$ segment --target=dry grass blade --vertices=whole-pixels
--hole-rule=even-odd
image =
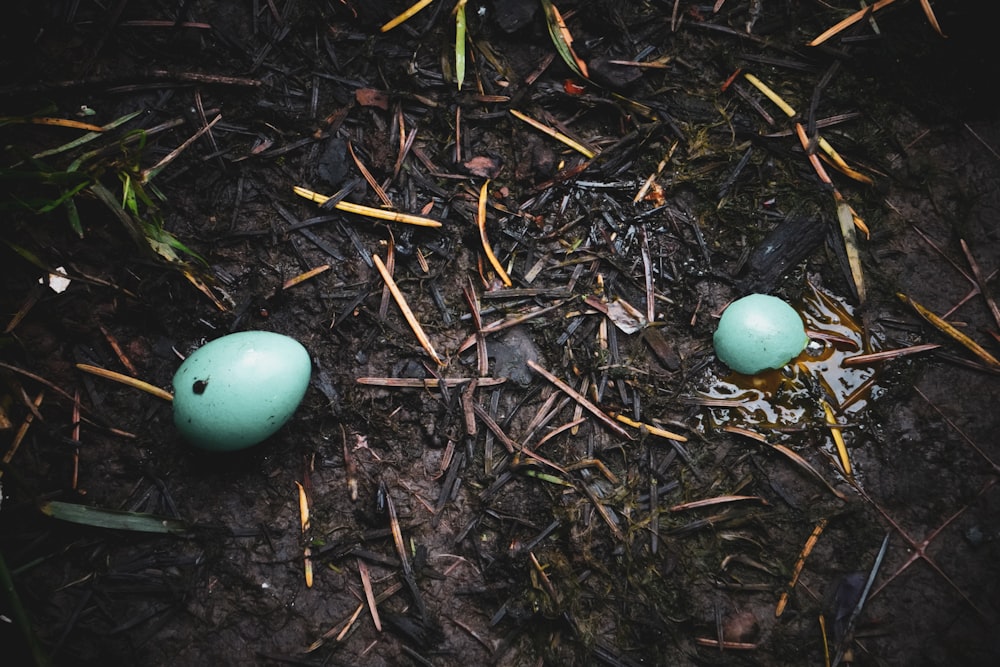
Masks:
[[[731,495],[726,495],[717,497],[704,499],[676,505],[670,508],[670,511],[675,512],[737,502],[753,501],[766,506],[770,504],[764,498],[757,496]]]
[[[298,500],[300,516],[300,525],[302,534],[305,536],[310,528],[310,516],[308,498],[306,491],[302,484],[297,481],[295,483],[298,490]],[[313,567],[311,555],[311,549],[308,545],[304,547],[303,556],[304,580],[307,588],[311,588],[313,584]]]
[[[551,305],[486,325],[480,331],[466,339],[459,347],[458,353],[464,352],[473,345],[477,344],[478,338],[482,335],[495,333],[518,325],[530,320],[541,316],[564,305],[567,300],[563,300]]]
[[[931,6],[929,0],[920,0],[922,8],[928,21],[932,27],[941,37],[945,37],[945,36],[938,22]]]
[[[877,11],[894,2],[896,0],[879,0],[869,7],[865,7],[839,22],[808,43],[809,46],[817,46],[825,42],[834,36],[842,32],[851,26]],[[923,3],[927,0],[921,0]]]
[[[393,204],[384,190],[364,164],[358,157],[354,151],[352,142],[348,141],[347,147],[352,159],[366,181],[387,208],[392,208]]]
[[[760,646],[755,643],[727,641],[718,642],[720,640],[704,637],[695,638],[695,643],[702,646],[717,648],[721,650],[754,650]]]
[[[286,290],[310,279],[327,271],[331,268],[327,263],[309,270],[284,282],[281,288]]]
[[[512,454],[522,449],[519,443],[509,437],[484,408],[474,402],[472,406],[474,412],[494,435],[504,445],[508,452]]]
[[[838,498],[846,501],[847,497],[841,492],[834,487],[807,461],[797,453],[784,445],[778,444],[771,445],[763,435],[741,427],[727,426],[723,430],[727,432],[733,433],[744,436],[766,445],[777,451],[785,456],[791,461],[800,467],[809,475],[814,478],[826,487],[833,494]]]
[[[212,127],[220,121],[223,116],[217,115],[212,121],[206,124],[179,146],[161,159],[156,165],[142,171],[141,176],[141,182],[145,184],[151,180],[199,138],[205,133],[210,131]]]
[[[591,159],[596,156],[596,152],[590,149],[564,134],[514,109],[510,109],[510,113],[519,119],[551,137],[561,142],[585,156],[586,158]]]
[[[869,185],[874,183],[873,179],[866,175],[859,172],[848,165],[847,163],[825,138],[819,136],[818,141],[818,146],[829,156],[830,161],[837,170],[856,181]]]
[[[790,592],[796,585],[803,568],[806,560],[811,553],[827,524],[827,519],[822,519],[816,525],[803,547],[794,566],[792,575],[785,591],[782,592],[775,610],[775,617],[781,617],[789,599]]]
[[[647,324],[655,323],[656,319],[655,286],[653,275],[653,266],[652,257],[649,246],[649,239],[648,228],[644,225],[641,229],[641,256],[643,264],[643,270],[646,305],[646,310],[645,315]]]
[[[340,201],[335,204],[335,208],[343,212],[392,222],[396,222],[420,226],[437,228],[442,226],[441,222],[420,216],[409,214],[377,209],[344,201]],[[293,191],[297,194],[322,206],[331,198],[297,186],[293,186]]]
[[[776,105],[790,118],[794,117],[796,113],[795,109],[791,106],[773,90],[754,75],[748,73],[744,73],[744,78],[755,87]]]
[[[145,392],[169,402],[173,401],[173,395],[165,390],[133,377],[102,368],[87,364],[79,363],[75,365],[79,370],[127,385]]]
[[[585,418],[581,416],[554,429],[545,434],[537,443],[535,446],[536,449],[541,448],[545,443],[563,433],[567,431],[575,432],[575,431],[585,420]]]
[[[499,260],[494,253],[489,242],[486,231],[486,207],[489,181],[488,180],[482,185],[479,196],[477,214],[477,225],[484,251],[489,261],[506,287],[512,287],[512,282]]]
[[[303,533],[309,530],[310,526],[310,516],[308,498],[305,489],[302,484],[297,481],[295,483],[298,490],[298,500],[300,515],[300,528]]]
[[[440,380],[436,378],[421,379],[417,378],[366,377],[360,377],[356,379],[357,384],[395,388],[414,388],[429,389],[439,387],[442,381],[450,386],[454,386],[475,381],[479,387],[490,387],[506,383],[507,378],[490,378],[486,377],[476,378],[465,377],[453,378],[444,378]]]
[[[851,208],[839,193],[834,189],[834,195],[837,208],[838,221],[845,246],[845,251],[850,267],[851,275],[859,301],[863,305],[866,301],[867,296],[864,275],[860,257],[855,228],[855,218]]]
[[[121,117],[99,128],[98,131],[89,132],[81,137],[55,148],[42,151],[32,155],[32,159],[40,159],[54,155],[60,154],[72,149],[82,146],[100,137],[103,133],[116,128],[145,113],[145,108],[138,111],[132,112]]]
[[[831,485],[812,465],[793,450],[781,444],[770,445],[775,450],[781,453],[798,465],[804,470],[819,481],[838,498],[845,501],[847,500],[847,496]]]
[[[0,125],[18,123],[57,126],[75,129],[87,130],[91,132],[103,132],[105,128],[93,124],[75,120],[55,117],[0,117]]]
[[[341,423],[340,428],[342,439],[342,451],[344,462],[345,475],[350,498],[354,502],[358,501],[359,494],[358,490],[359,486],[358,481],[358,466],[348,446],[346,429]]]
[[[373,622],[377,631],[382,632],[382,626],[368,568],[364,561],[358,557],[357,562],[363,588]]]
[[[831,426],[830,430],[835,443],[841,465],[843,471],[848,477],[852,477],[853,473],[851,463],[841,429],[837,427],[838,423],[831,407],[826,401],[821,401],[826,421]]]
[[[406,544],[404,540],[396,509],[391,494],[383,487],[385,492],[386,508],[389,516],[390,528],[394,543],[401,565],[405,582],[410,591],[418,614],[421,619],[427,618],[427,609],[420,590],[415,579]]]
[[[863,305],[866,300],[866,291],[863,271],[857,241],[855,226],[859,225],[866,234],[868,229],[833,185],[832,181],[815,153],[811,148],[811,143],[801,123],[795,123],[795,130],[804,151],[822,183],[831,187],[837,209],[838,220],[845,246],[845,253],[848,259],[852,279],[858,299]]]
[[[227,311],[227,308],[212,291],[210,287],[200,278],[189,269],[185,267],[181,269],[187,280],[194,286],[211,300],[219,311],[223,312]]]
[[[477,349],[477,369],[480,376],[484,377],[489,374],[488,351],[486,347],[485,334],[482,333],[483,326],[479,301],[470,277],[468,283],[463,289],[463,293],[466,299],[472,318],[475,329],[474,337],[476,341]]]
[[[938,329],[964,346],[994,370],[1000,370],[1000,362],[990,353],[969,337],[916,301],[901,293],[897,293],[897,297],[909,305],[922,317]]]
[[[116,337],[102,324],[98,323],[99,328],[110,346],[123,366],[134,376],[138,375],[138,371],[127,355],[126,355]]]
[[[341,641],[365,608],[365,604],[359,604],[356,608],[353,614],[340,626],[335,626],[325,633],[318,639],[311,644],[305,651],[306,654],[313,652],[324,645],[328,639],[333,638],[337,642]]]
[[[446,363],[439,357],[408,304],[382,260],[378,255],[372,255],[375,265],[392,294],[394,299],[421,345],[432,359],[440,366]]]
[[[830,163],[839,171],[854,180],[870,185],[874,182],[870,177],[849,166],[843,158],[825,138],[817,135],[817,145],[829,158]],[[772,89],[752,74],[744,73],[744,78],[775,104],[790,118],[794,118],[797,114],[796,110]],[[821,173],[821,178],[828,184],[830,179]]]
[[[1000,309],[997,304],[996,300],[992,297],[987,289],[987,282],[977,262],[971,252],[966,241],[961,238],[960,243],[980,292],[987,304],[996,324],[1000,327]]]
[[[610,417],[594,404],[567,384],[534,361],[529,359],[526,363],[530,368],[544,377],[553,384],[576,401],[581,406],[595,416],[616,434],[629,440],[634,440],[634,437],[626,431],[620,426]]]
[[[640,429],[640,431],[644,430],[649,434],[681,442],[687,442],[688,438],[682,435],[677,434],[667,430],[659,428],[655,426],[633,420],[623,415],[619,414],[614,417],[619,421],[629,426]]]
[[[381,26],[380,32],[387,32],[400,25],[428,6],[434,0],[419,0],[400,14]]]
[[[482,333],[486,334],[495,333],[518,325],[546,314],[564,305],[567,300],[563,300],[543,307],[502,320],[485,325],[482,329]]]
[[[57,385],[50,381],[36,374],[16,366],[0,361],[0,367],[22,376],[27,377],[48,387],[69,401],[74,403],[74,396],[62,389]]]
[[[899,349],[888,350],[867,354],[858,355],[842,359],[841,363],[845,366],[866,366],[885,361],[892,360],[906,356],[925,352],[940,348],[940,344],[921,344]]]
[[[583,491],[606,524],[616,539],[621,542],[625,542],[625,536],[608,510],[595,493],[587,483],[583,483],[578,485]]]
[[[2,462],[5,466],[10,463],[19,448],[38,413],[38,409],[42,403],[45,393],[43,391],[38,393],[36,397],[31,403],[29,407],[33,408],[33,411],[28,413],[14,437],[8,450],[2,458]],[[3,469],[0,469],[0,479],[3,475]]]

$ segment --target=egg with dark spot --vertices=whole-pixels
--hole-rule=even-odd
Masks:
[[[173,414],[176,427],[185,440],[198,447],[209,451],[224,452],[245,449],[266,440],[288,422],[303,399],[310,380],[311,364],[308,352],[297,340],[280,334],[262,331],[248,331],[223,336],[206,344],[194,352],[181,364],[173,378]]]

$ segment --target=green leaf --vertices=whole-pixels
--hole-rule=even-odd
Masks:
[[[189,525],[184,521],[143,513],[139,513],[116,510],[95,508],[73,503],[68,503],[57,501],[50,501],[40,505],[40,510],[45,514],[54,518],[73,523],[103,528],[136,532],[182,535],[189,533]]]

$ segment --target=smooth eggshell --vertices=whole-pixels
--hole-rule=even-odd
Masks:
[[[173,412],[175,425],[186,440],[203,449],[221,452],[239,450],[258,444],[273,434],[289,420],[304,397],[310,379],[311,363],[308,353],[298,341],[284,335],[261,331],[249,331],[227,335],[211,341],[194,352],[181,364],[173,378]]]
[[[781,368],[802,352],[809,340],[800,315],[789,305],[777,297],[761,294],[752,294],[732,302],[723,312],[714,336],[714,344],[717,357],[735,372],[752,375],[764,370]]]

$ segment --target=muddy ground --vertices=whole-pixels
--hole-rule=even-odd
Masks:
[[[972,256],[989,297],[1000,262],[1000,120],[987,99],[997,72],[986,5],[934,7],[947,39],[935,33],[917,1],[901,0],[816,48],[805,44],[858,8],[851,2],[660,2],[558,2],[590,82],[559,58],[537,3],[468,2],[468,67],[461,91],[455,82],[454,4],[437,1],[393,30],[379,31],[408,2],[133,2],[47,2],[4,9],[1,94],[3,116],[3,413],[5,417],[0,546],[11,579],[2,608],[4,664],[737,665],[994,665],[1000,656],[998,374],[986,362],[924,320],[897,293],[927,306],[996,356],[998,323],[973,274]],[[298,339],[314,359],[307,397],[289,424],[264,443],[234,454],[207,454],[178,438],[167,401],[79,370],[80,362],[130,374],[166,390],[180,361],[207,341],[242,329],[275,331]],[[751,290],[777,294],[797,305],[824,337],[763,396],[714,358],[711,333],[725,304]],[[871,232],[858,235],[867,296],[862,302],[850,273],[833,191],[821,183],[793,128],[819,131],[870,184],[826,166],[835,188]],[[148,182],[157,209],[137,208],[201,258],[175,250],[207,295],[121,223],[122,173],[136,178],[180,146],[184,148]],[[51,500],[180,520],[185,534],[167,535],[94,527],[45,516]],[[357,165],[364,164],[395,210],[441,221],[440,229],[382,222],[315,204],[293,193],[294,186],[388,211]],[[54,176],[93,146],[75,202],[82,237],[68,221],[64,205],[38,210],[65,191]],[[39,115],[106,125],[135,111],[140,114],[82,147],[43,154],[84,134],[82,129],[10,121]],[[444,364],[422,348],[374,265],[372,255],[392,261],[395,280]],[[683,442],[620,421],[605,423],[536,368],[541,368],[609,414],[676,433]],[[855,368],[842,367],[844,357],[928,343],[941,347]],[[577,139],[592,159],[512,116],[513,109]],[[511,284],[489,262],[476,224],[482,184],[487,183],[485,235]],[[447,379],[418,389],[363,383],[358,378]],[[791,120],[743,75],[762,79],[796,110]],[[72,278],[63,293],[38,283],[58,265]],[[298,484],[309,500],[310,529],[301,530]],[[861,611],[849,619],[874,565],[879,565]],[[842,435],[853,470],[844,474],[834,433]],[[376,598],[380,630],[366,602],[364,571]],[[649,321],[629,329],[621,302]],[[309,547],[315,580],[307,587],[302,556]],[[102,183],[115,197],[100,202],[91,184]],[[394,541],[387,504],[397,517],[402,541]],[[317,267],[323,270],[293,286],[285,282]],[[769,253],[776,235],[795,242]]]

